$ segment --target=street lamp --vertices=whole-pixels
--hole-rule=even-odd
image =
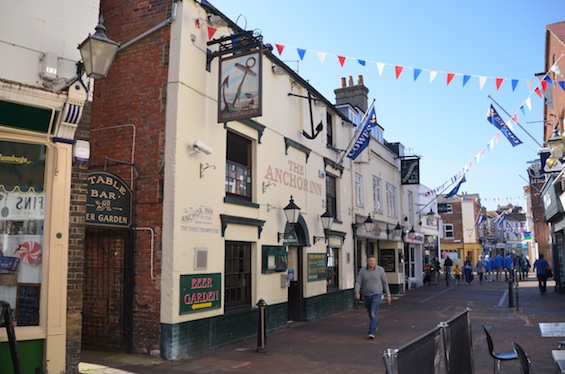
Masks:
[[[365,231],[367,232],[371,232],[373,228],[373,221],[370,215],[370,213],[367,218],[364,222]]]
[[[388,228],[388,223],[387,226],[387,239],[390,239],[390,234],[393,234],[393,236],[400,236],[402,233],[402,227],[398,221],[397,224],[392,230]]]
[[[103,24],[104,22],[102,15],[95,29],[96,31],[94,35],[89,35],[79,46],[84,68],[88,77],[96,79],[101,79],[106,77],[110,67],[120,46],[120,44],[109,39],[105,33],[106,29]]]
[[[293,229],[294,225],[298,222],[298,219],[300,215],[300,208],[294,203],[293,196],[291,195],[289,204],[283,209],[288,223]],[[282,233],[278,232],[278,240],[284,239],[284,233]]]

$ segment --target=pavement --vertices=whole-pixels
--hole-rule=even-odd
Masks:
[[[540,294],[535,274],[530,274],[528,278],[518,282],[517,294],[509,301],[509,284],[503,280],[479,284],[477,277],[471,285],[454,285],[453,280],[448,287],[442,275],[438,285],[421,287],[393,296],[392,305],[382,304],[379,311],[379,328],[375,340],[367,339],[368,316],[361,303],[351,310],[338,313],[322,319],[309,322],[289,323],[288,327],[268,334],[265,353],[257,352],[257,341],[256,337],[227,345],[184,360],[168,361],[152,357],[111,352],[82,351],[79,373],[109,374],[122,373],[192,373],[196,374],[219,373],[386,373],[382,354],[388,349],[399,348],[425,334],[442,322],[447,321],[468,309],[470,310],[474,373],[489,373],[493,371],[493,360],[489,354],[482,324],[488,328],[494,342],[495,351],[510,350],[512,342],[519,343],[531,360],[531,373],[553,373],[556,369],[551,353],[565,337],[542,337],[539,323],[565,322],[565,295],[554,292],[554,280],[548,281],[548,293]],[[500,373],[521,373],[518,360],[502,362]]]

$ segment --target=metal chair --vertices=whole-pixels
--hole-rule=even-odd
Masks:
[[[520,362],[522,374],[529,374],[530,372],[530,361],[525,352],[522,348],[521,346],[514,342],[512,342],[512,346],[517,355]]]
[[[488,331],[484,325],[482,326],[485,332],[488,346],[489,353],[494,360],[493,372],[496,373],[500,371],[500,365],[502,361],[508,361],[518,359],[518,354],[514,349],[496,353],[494,350],[494,345],[491,337]]]

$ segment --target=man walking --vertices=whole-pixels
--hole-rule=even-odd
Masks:
[[[367,266],[361,268],[358,274],[355,285],[355,300],[359,301],[361,293],[363,294],[364,302],[369,318],[369,325],[368,336],[371,340],[375,338],[375,334],[378,329],[378,309],[380,305],[382,294],[385,293],[387,298],[387,303],[391,305],[391,295],[385,272],[381,266],[377,266],[375,256],[370,253],[367,257]]]
[[[445,276],[446,282],[446,286],[449,286],[449,282],[451,275],[451,270],[453,263],[449,256],[447,255],[446,254],[446,259],[444,260]]]
[[[538,259],[534,263],[534,268],[536,271],[538,282],[538,284],[541,294],[545,294],[547,289],[546,287],[547,281],[547,271],[549,268],[548,262],[544,258],[543,254],[540,254]]]

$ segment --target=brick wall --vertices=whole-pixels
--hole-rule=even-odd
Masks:
[[[103,168],[120,176],[132,188],[133,200],[133,227],[150,228],[155,232],[154,280],[151,279],[150,231],[145,230],[135,231],[134,254],[133,349],[137,353],[154,354],[159,350],[160,334],[160,267],[162,212],[162,192],[160,188],[163,179],[165,111],[170,29],[165,26],[119,52],[110,70],[108,77],[96,82],[93,107],[91,156],[90,169]],[[141,1],[101,0],[100,11],[104,17],[107,37],[124,44],[164,21],[170,16],[172,1]]]

